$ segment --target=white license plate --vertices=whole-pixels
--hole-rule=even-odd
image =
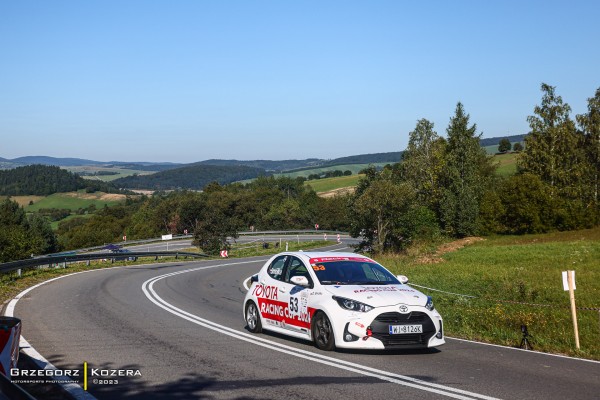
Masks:
[[[389,328],[389,333],[392,334],[408,334],[423,333],[422,325],[390,325]]]

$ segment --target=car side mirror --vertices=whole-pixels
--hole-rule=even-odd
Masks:
[[[293,276],[290,280],[291,283],[298,286],[309,287],[310,285],[308,278],[304,276]]]
[[[251,283],[258,282],[258,275],[252,275],[250,281]]]
[[[404,275],[397,275],[397,277],[401,284],[407,284],[409,281],[408,277],[407,277]]]

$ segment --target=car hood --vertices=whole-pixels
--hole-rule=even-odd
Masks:
[[[322,287],[333,295],[359,301],[374,307],[378,307],[402,304],[414,306],[425,306],[427,302],[427,296],[411,287],[407,285],[327,285]]]

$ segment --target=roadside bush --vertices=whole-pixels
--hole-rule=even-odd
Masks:
[[[478,227],[478,232],[484,235],[488,235],[502,232],[506,229],[503,224],[502,220],[505,213],[505,208],[497,191],[493,189],[488,189],[483,195],[479,206]]]
[[[499,195],[504,211],[502,219],[502,223],[507,233],[515,234],[536,233],[541,233],[546,232],[554,227],[554,203],[550,195],[549,187],[536,175],[526,173],[519,175],[511,176],[500,185]]]
[[[401,219],[400,230],[403,237],[405,238],[404,243],[410,243],[416,240],[430,242],[439,239],[441,233],[440,228],[436,214],[426,206],[413,206]]]

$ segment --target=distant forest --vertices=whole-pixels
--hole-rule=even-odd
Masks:
[[[526,135],[512,135],[514,136],[498,137],[480,139],[480,146],[485,147],[498,145],[502,139],[506,139],[510,141],[511,143],[524,142]]]
[[[384,153],[380,153],[366,154],[351,156],[343,157],[331,160],[325,163],[324,166],[329,166],[351,164],[364,164],[387,163],[393,164],[398,162],[401,160],[403,152],[388,152]]]
[[[91,192],[100,191],[109,193],[118,191],[115,187],[105,182],[86,180],[68,171],[56,166],[36,165],[30,165],[8,170],[0,170],[0,195],[12,196],[27,195],[34,195],[45,196],[59,192],[69,192],[84,189]]]
[[[155,173],[150,175],[137,175],[116,179],[112,183],[118,187],[130,189],[165,190],[173,190],[183,188],[193,190],[201,190],[208,184],[212,182],[216,182],[222,185],[242,180],[255,178],[266,174],[265,169],[243,166],[220,166],[196,164],[197,165],[187,166]]]
[[[299,168],[306,168],[304,167],[312,168],[323,164],[324,160],[313,158],[300,160],[279,160],[275,161],[271,160],[255,160],[243,161],[232,159],[225,160],[223,159],[212,159],[199,162],[194,164],[224,166],[245,166],[265,169],[268,171],[275,171],[279,172]]]

